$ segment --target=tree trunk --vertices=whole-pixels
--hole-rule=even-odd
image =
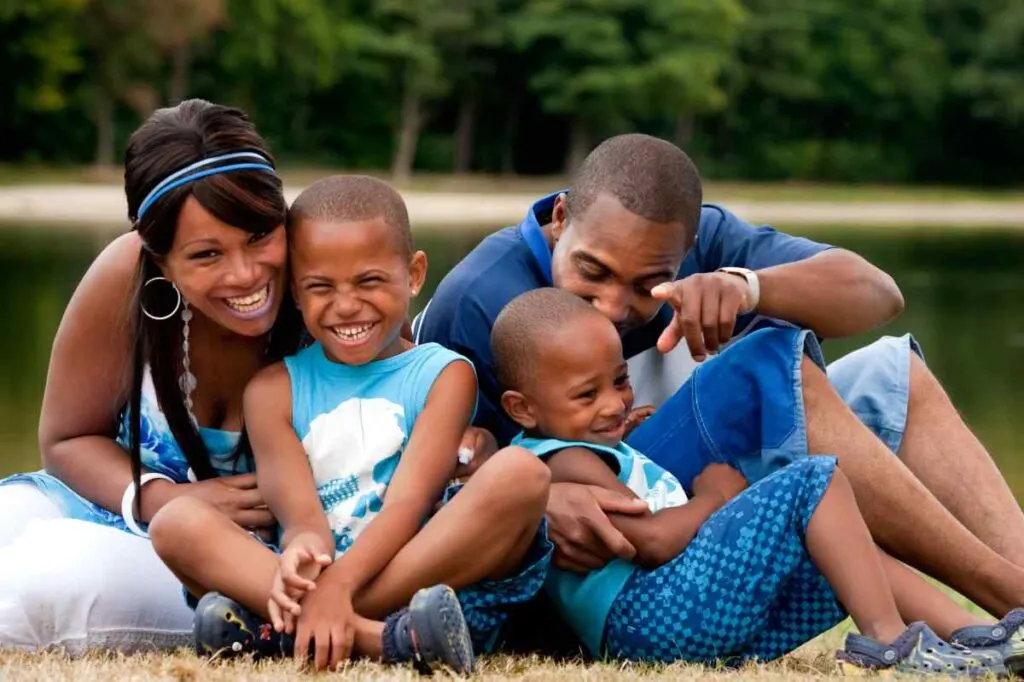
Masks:
[[[590,138],[589,131],[585,122],[580,118],[574,118],[571,123],[570,140],[566,161],[566,173],[570,175],[580,166],[590,150]]]
[[[477,99],[475,94],[467,93],[462,98],[460,105],[456,134],[456,151],[454,167],[455,173],[467,173],[471,170],[472,164],[473,140],[477,107]]]
[[[172,71],[169,94],[170,104],[175,105],[181,102],[188,96],[189,84],[190,52],[189,44],[185,43],[175,48],[172,54]]]
[[[676,120],[674,135],[674,141],[677,146],[684,150],[688,147],[693,138],[695,121],[693,114],[680,114]]]
[[[421,105],[419,93],[407,81],[403,95],[400,128],[392,166],[392,177],[395,183],[402,183],[408,181],[411,176],[420,129]]]
[[[114,163],[115,151],[114,106],[113,98],[107,87],[101,83],[97,85],[93,111],[96,134],[95,164],[100,167],[112,167]]]

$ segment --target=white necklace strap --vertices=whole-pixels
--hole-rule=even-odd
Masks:
[[[138,536],[144,538],[149,538],[149,534],[140,527],[134,516],[134,504],[136,492],[134,482],[130,482],[126,488],[122,498],[121,507],[121,514],[129,531]],[[145,473],[140,478],[139,487],[140,491],[143,486],[152,481],[158,479],[165,480],[173,484],[177,481],[166,475],[158,473]]]

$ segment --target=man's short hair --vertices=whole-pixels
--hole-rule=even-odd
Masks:
[[[393,232],[397,244],[408,257],[414,252],[410,224],[407,208],[399,192],[382,180],[364,175],[339,174],[326,177],[315,182],[301,192],[289,208],[288,225],[290,229],[304,220],[317,220],[335,222],[360,221],[381,218]]]
[[[491,348],[499,382],[503,390],[520,390],[531,378],[541,355],[545,339],[549,339],[553,333],[569,324],[583,315],[601,315],[598,311],[576,295],[560,289],[548,287],[531,290],[516,297],[503,308],[492,327],[491,338]]]
[[[656,222],[679,222],[695,234],[699,224],[702,199],[702,184],[698,170],[686,153],[670,142],[643,134],[624,134],[605,140],[589,154],[574,175],[568,199],[567,207],[570,217],[581,217],[600,194],[606,193],[614,197],[631,213]]]

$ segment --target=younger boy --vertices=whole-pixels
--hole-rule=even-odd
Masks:
[[[517,297],[499,314],[492,333],[492,349],[502,387],[501,407],[525,430],[513,441],[548,461],[553,481],[594,485],[646,500],[650,511],[636,515],[611,514],[611,521],[638,550],[634,564],[615,559],[605,568],[581,576],[552,567],[546,587],[562,614],[594,655],[654,661],[770,660],[791,651],[845,619],[847,610],[863,634],[851,634],[837,657],[846,669],[889,669],[957,675],[1005,674],[1004,660],[1017,666],[1024,655],[1024,644],[1016,634],[1024,613],[1013,612],[997,626],[1005,637],[990,650],[957,649],[943,642],[924,621],[942,634],[961,638],[997,629],[967,612],[902,564],[875,548],[846,479],[831,457],[804,457],[748,487],[742,475],[724,464],[711,464],[695,480],[692,500],[674,476],[623,442],[634,398],[619,337],[611,322],[580,298],[558,289],[538,289]]]
[[[399,194],[383,182],[364,176],[331,176],[311,185],[290,208],[288,228],[293,292],[313,344],[256,375],[245,391],[244,416],[255,459],[258,489],[280,526],[280,551],[257,542],[209,504],[185,496],[163,508],[149,528],[158,553],[197,598],[196,635],[200,650],[210,652],[314,655],[316,668],[335,667],[353,653],[389,661],[445,664],[463,674],[474,669],[473,645],[487,647],[510,602],[530,599],[542,586],[550,550],[541,528],[549,474],[529,452],[511,447],[494,455],[459,492],[445,491],[457,464],[458,444],[474,412],[477,388],[473,366],[462,357],[435,344],[413,346],[399,336],[412,299],[424,284],[427,257],[413,249],[407,211]],[[432,512],[441,499],[448,500],[436,514]]]

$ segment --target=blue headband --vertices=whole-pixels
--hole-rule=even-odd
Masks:
[[[235,152],[203,159],[173,173],[155,186],[143,200],[137,212],[136,220],[141,219],[146,211],[160,198],[171,190],[199,179],[217,174],[243,170],[261,170],[276,174],[275,170],[266,157],[256,152]],[[236,163],[200,171],[193,172],[217,162],[239,158],[249,158],[258,160],[259,162]]]

